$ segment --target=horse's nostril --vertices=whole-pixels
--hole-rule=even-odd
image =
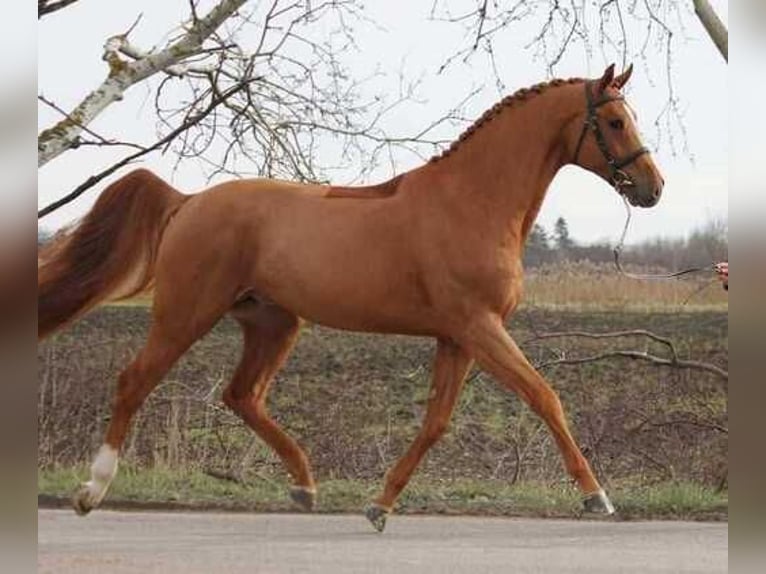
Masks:
[[[660,187],[658,187],[654,189],[653,193],[653,197],[657,200],[660,196],[662,192],[662,188]]]

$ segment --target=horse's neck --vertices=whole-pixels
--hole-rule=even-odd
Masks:
[[[488,229],[496,228],[500,234],[510,232],[524,239],[536,216],[549,185],[566,160],[562,142],[562,132],[577,111],[570,91],[565,88],[552,88],[549,93],[543,93],[520,105],[506,110],[476,131],[447,157],[436,162],[432,167],[446,181],[455,182],[450,187],[450,201],[455,202],[464,213],[476,215],[477,223]]]

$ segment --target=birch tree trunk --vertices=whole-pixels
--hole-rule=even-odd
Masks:
[[[694,0],[695,12],[724,59],[728,62],[728,31],[710,4],[708,0]]]
[[[225,21],[235,13],[248,0],[222,0],[205,16],[194,21],[183,36],[161,51],[150,53],[139,59],[127,62],[120,58],[121,49],[128,43],[126,34],[111,37],[106,43],[104,49],[104,60],[109,64],[109,74],[98,88],[86,96],[68,116],[53,126],[41,132],[38,137],[38,167],[41,167],[75,145],[84,128],[111,104],[122,99],[124,92],[131,86],[155,74],[175,65],[200,52],[204,41]]]

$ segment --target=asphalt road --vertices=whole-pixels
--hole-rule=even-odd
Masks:
[[[727,523],[627,522],[449,517],[394,516],[389,520],[385,534],[377,534],[361,515],[275,515],[198,513],[120,512],[98,510],[83,519],[70,510],[39,510],[38,515],[38,573],[114,574],[160,572],[164,574],[311,573],[354,574],[369,573],[423,574],[468,573],[641,573],[716,573],[728,571],[728,527]]]

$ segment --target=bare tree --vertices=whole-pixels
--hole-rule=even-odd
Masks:
[[[38,139],[38,168],[42,166],[65,151],[77,145],[80,135],[87,126],[110,105],[122,99],[126,89],[162,71],[181,75],[184,69],[180,65],[202,55],[206,55],[209,50],[203,47],[204,42],[248,0],[223,0],[202,19],[194,18],[193,22],[183,34],[161,51],[143,54],[128,43],[128,32],[109,38],[104,47],[103,59],[107,62],[109,69],[107,77],[97,89],[91,92],[61,121],[40,133]],[[131,56],[134,61],[127,62],[120,57],[121,53]]]
[[[454,13],[455,2],[448,0],[433,0],[431,15],[433,19],[460,24],[465,28],[464,43],[444,65],[448,66],[454,61],[460,59],[466,60],[480,50],[493,60],[495,56],[493,41],[498,35],[514,30],[517,24],[524,23],[526,47],[533,50],[534,55],[545,61],[551,74],[567,52],[579,44],[589,55],[597,47],[621,57],[623,64],[628,64],[628,58],[639,56],[646,57],[651,49],[662,49],[669,61],[674,38],[681,32],[686,32],[685,16],[691,13],[692,8],[723,56],[727,58],[727,31],[710,4],[708,0],[620,0],[605,0],[595,3],[584,0],[492,0],[471,0],[472,7],[464,12]],[[629,33],[636,30],[629,26],[636,23],[643,31],[640,37],[629,39]]]
[[[680,135],[682,143],[686,149],[686,137],[683,114],[674,84],[674,52],[678,40],[686,37],[696,24],[693,20],[695,13],[723,55],[727,59],[727,31],[707,0],[578,0],[471,0],[459,3],[449,0],[433,0],[430,18],[463,26],[464,41],[442,65],[443,70],[458,61],[467,61],[479,53],[488,58],[495,73],[498,90],[505,91],[505,85],[497,70],[496,55],[502,52],[498,44],[500,37],[523,38],[524,47],[532,53],[533,58],[543,61],[550,76],[555,76],[557,68],[567,54],[580,50],[589,58],[598,50],[610,61],[620,61],[624,67],[633,60],[643,61],[650,73],[649,59],[658,55],[664,60],[663,81],[666,88],[666,100],[655,121],[658,137],[667,137],[672,150],[677,150],[676,136]],[[468,8],[456,13],[455,6],[467,4]]]
[[[383,118],[402,103],[411,99],[418,84],[401,79],[395,95],[365,94],[364,79],[355,79],[342,64],[342,55],[354,49],[355,26],[365,21],[360,0],[343,0],[316,3],[275,0],[265,3],[250,3],[246,0],[220,0],[206,15],[198,15],[196,1],[189,1],[190,19],[161,48],[145,50],[131,42],[130,35],[140,18],[125,32],[106,39],[102,56],[108,67],[106,79],[71,111],[64,110],[41,94],[39,104],[57,110],[63,119],[38,134],[38,165],[42,167],[65,152],[93,146],[126,146],[133,152],[116,165],[109,166],[37,214],[41,218],[80,195],[118,167],[154,151],[172,151],[179,160],[193,156],[206,164],[209,177],[221,173],[325,181],[332,170],[356,165],[362,178],[384,159],[391,159],[394,148],[405,148],[424,157],[442,143],[429,135],[439,124],[457,117],[453,111],[404,135],[389,135],[381,126]],[[138,144],[94,132],[88,125],[105,110],[120,101],[127,89],[158,76],[153,98],[159,133],[156,143]],[[323,149],[333,149],[333,162],[323,161]]]
[[[425,157],[443,143],[432,135],[442,122],[456,120],[461,103],[436,120],[414,128],[411,133],[391,134],[383,130],[384,118],[397,106],[412,99],[417,86],[401,78],[398,92],[386,95],[366,94],[365,79],[355,78],[343,65],[343,56],[354,49],[357,26],[366,23],[361,0],[322,2],[219,0],[206,15],[198,14],[196,0],[189,0],[189,20],[160,48],[142,49],[129,38],[140,18],[124,32],[106,38],[103,51],[107,75],[97,89],[85,95],[73,109],[67,111],[40,93],[39,104],[57,111],[62,118],[38,135],[38,161],[40,168],[64,153],[96,146],[119,146],[131,149],[124,163],[155,152],[172,152],[180,160],[198,157],[207,167],[207,174],[256,175],[326,182],[337,170],[355,167],[360,180],[384,160],[394,165],[394,152],[400,147]],[[666,56],[668,99],[656,122],[670,139],[684,127],[672,80],[672,47],[679,29],[684,30],[682,13],[692,14],[692,4],[681,0],[607,0],[596,7],[584,0],[540,0],[533,2],[514,0],[468,0],[469,11],[452,13],[458,2],[433,0],[431,17],[465,25],[466,41],[443,66],[483,51],[494,63],[494,40],[503,32],[524,21],[527,45],[537,57],[544,58],[552,75],[564,54],[579,45],[590,53],[597,48],[619,54],[625,62],[636,53],[644,58],[652,50],[661,50]],[[89,126],[104,110],[117,103],[135,85],[145,85],[151,79],[158,130],[156,142],[126,142],[117,134],[99,134]],[[693,0],[694,8],[726,56],[726,31],[705,0]],[[106,167],[37,215],[44,216],[90,188],[105,172],[112,173],[114,165]],[[75,4],[76,0],[38,0],[39,18]],[[643,36],[628,41],[627,24],[631,19],[642,24]]]

